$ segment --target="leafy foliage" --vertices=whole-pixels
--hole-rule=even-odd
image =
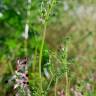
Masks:
[[[95,66],[96,60],[96,52],[95,54],[96,48],[95,44],[96,28],[95,29],[96,22],[95,24],[96,18],[96,9],[95,11],[96,0],[73,0],[75,1],[69,0],[34,0],[29,4],[27,0],[26,1],[22,0],[1,0],[0,3],[0,85],[1,83],[0,90],[0,96],[14,96],[12,95],[16,93],[13,90],[13,86],[9,84],[8,80],[9,80],[14,73],[16,66],[16,59],[19,57],[23,58],[21,57],[27,56],[29,59],[29,83],[30,89],[32,93],[32,96],[40,96],[40,94],[46,96],[54,96],[58,95],[58,93],[62,92],[67,96],[70,94],[73,96],[76,96],[76,94],[82,94],[85,96],[95,96],[96,92],[95,93],[96,87],[95,88],[96,82],[96,74],[95,76],[96,70]],[[24,38],[23,33],[24,33],[26,29],[25,27],[27,23],[28,25],[28,39]],[[68,43],[68,39],[69,41],[71,43]]]

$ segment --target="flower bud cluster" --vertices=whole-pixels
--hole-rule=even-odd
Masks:
[[[21,96],[20,93],[20,89],[22,92],[21,93],[25,95],[23,96],[31,96],[30,93],[31,93],[28,86],[28,64],[27,63],[28,59],[25,57],[26,58],[19,59],[17,60],[16,69],[14,77],[15,77],[15,81],[14,90],[16,90],[16,96]]]

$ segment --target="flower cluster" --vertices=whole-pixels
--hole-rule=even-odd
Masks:
[[[82,93],[75,88],[71,88],[71,92],[72,92],[74,96],[83,96]]]
[[[58,92],[58,96],[65,96],[65,94],[63,90],[59,91]]]
[[[25,57],[26,58],[19,59],[17,60],[16,67],[15,75],[13,76],[15,79],[14,91],[15,89],[16,91],[16,96],[22,96],[19,94],[22,94],[24,96],[31,96],[30,93],[31,93],[28,87],[28,64],[27,63],[28,59]]]

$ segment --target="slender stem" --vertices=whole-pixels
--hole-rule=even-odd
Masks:
[[[25,38],[24,42],[24,46],[25,56],[27,56],[27,52],[28,54],[27,49],[27,40]]]
[[[68,76],[68,72],[64,73],[66,74],[66,96],[69,96],[69,85]]]
[[[58,79],[56,77],[55,88],[55,94],[53,95],[57,96],[57,87]]]
[[[67,61],[68,57],[68,54],[67,41],[66,41],[64,46],[62,46],[61,56],[62,56],[62,62],[65,69],[65,75],[66,83],[66,87],[65,85],[66,89],[65,96],[69,96],[69,80],[68,75],[69,71],[68,64],[68,59]],[[62,53],[63,53],[64,54],[62,54]]]
[[[14,70],[13,69],[10,61],[8,61],[8,65],[12,74],[14,74]]]
[[[27,48],[28,44],[27,42],[28,38],[29,27],[29,23],[30,19],[29,21],[30,17],[30,12],[31,4],[31,0],[27,0],[28,5],[27,6],[27,14],[25,27],[25,35],[24,46],[25,56],[27,56],[28,50]],[[27,38],[26,36],[27,34]]]
[[[54,4],[54,1],[56,0],[53,0],[51,4],[51,7],[48,8],[46,17],[45,18],[44,27],[42,41],[40,50],[39,61],[39,67],[40,81],[40,86],[41,96],[43,91],[42,84],[42,75],[41,68],[42,66],[41,65],[43,52],[44,43],[46,34],[47,22],[48,19],[51,11]]]
[[[40,51],[39,64],[39,68],[40,80],[40,91],[42,92],[43,91],[42,86],[42,77],[41,66],[42,68],[41,64],[42,60],[43,48],[45,39],[46,31],[47,24],[45,22],[44,27],[44,29],[43,34],[41,47]]]
[[[37,45],[35,49],[35,50],[33,63],[32,70],[34,73],[35,71],[35,67],[36,63],[37,51]]]
[[[46,90],[48,91],[50,88],[52,82],[54,78],[53,76],[50,81]]]
[[[55,2],[56,2],[56,0],[52,0],[51,5],[51,7],[49,7],[46,18],[45,18],[47,21],[51,12]]]
[[[15,57],[17,52],[19,51],[17,50],[21,47],[20,46],[19,44],[14,51],[12,55],[10,60],[6,61],[7,62],[6,65],[8,62],[8,66],[12,74],[14,74],[14,70],[12,66],[12,61],[13,61]]]
[[[68,71],[69,71],[68,66],[68,60],[67,62],[68,55],[67,57],[68,52],[66,51],[68,51],[67,44],[64,45],[66,45],[64,49],[65,49],[64,55],[65,53],[65,58],[64,62],[66,71],[65,73],[66,83],[66,96],[69,96],[69,84]]]

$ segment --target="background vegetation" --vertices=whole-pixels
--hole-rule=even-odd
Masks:
[[[96,96],[96,46],[95,42],[96,36],[96,0],[34,0],[30,3],[29,4],[27,0],[0,0],[0,96],[13,96],[14,92],[12,90],[12,86],[14,85],[10,85],[7,81],[11,78],[14,73],[16,66],[16,60],[17,58],[21,58],[27,56],[29,59],[28,63],[29,69],[29,86],[33,96],[63,96],[59,94],[63,94],[65,96]],[[28,24],[29,28],[28,37],[26,40],[26,33],[24,36],[25,28],[26,30],[26,24]],[[44,33],[46,33],[46,36],[44,36]],[[48,13],[46,16],[46,12]],[[53,6],[52,4],[53,1]]]

